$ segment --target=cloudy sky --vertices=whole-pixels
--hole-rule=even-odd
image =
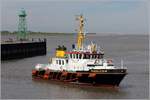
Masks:
[[[77,23],[75,20],[75,16],[81,14],[83,14],[86,19],[85,26],[86,26],[85,31],[88,32],[92,32],[108,34],[112,33],[123,34],[141,34],[148,33],[148,1],[150,0],[2,0],[1,3],[1,18],[2,30],[16,31],[17,30],[18,20],[18,14],[20,9],[23,8],[26,10],[27,14],[27,20],[28,30],[32,31],[51,32],[75,32],[76,26],[77,28]]]

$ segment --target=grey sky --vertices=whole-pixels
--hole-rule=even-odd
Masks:
[[[6,30],[13,31],[17,30],[18,20],[18,13],[21,8],[25,8],[27,12],[28,16],[27,17],[28,30],[34,31],[51,32],[75,32],[75,30],[77,26],[77,22],[75,22],[75,15],[81,14],[82,13],[86,18],[86,26],[85,31],[90,32],[102,33],[106,33],[129,34],[129,33],[136,34],[141,34],[148,33],[148,0],[92,0],[60,0],[2,0],[2,17],[1,15],[2,19],[1,18],[2,24],[2,30]]]

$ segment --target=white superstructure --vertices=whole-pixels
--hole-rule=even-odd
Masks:
[[[77,20],[80,20],[79,30],[77,38],[77,44],[72,46],[72,50],[71,51],[67,51],[67,48],[63,46],[62,47],[60,46],[56,49],[56,53],[55,57],[51,58],[49,64],[37,64],[36,68],[37,70],[42,69],[48,69],[56,71],[74,71],[72,72],[79,71],[88,71],[94,69],[117,69],[112,62],[112,60],[110,59],[108,60],[104,59],[103,54],[104,56],[104,51],[102,50],[98,50],[96,44],[92,43],[90,45],[84,46],[84,40],[85,36],[83,32],[84,20],[82,15],[78,17]]]

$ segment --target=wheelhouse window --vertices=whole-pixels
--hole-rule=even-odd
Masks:
[[[87,54],[87,59],[90,59],[90,54]]]
[[[92,56],[93,60],[95,57],[95,55],[93,53]]]
[[[100,54],[100,58],[103,58],[104,55],[102,54]]]
[[[83,54],[83,59],[86,59],[86,54]]]
[[[97,58],[100,59],[100,54],[99,55],[98,53]]]
[[[100,54],[83,54],[83,59],[98,59],[102,58],[102,55]],[[79,54],[78,57],[80,60],[82,58],[82,54]]]
[[[96,58],[96,54],[94,54],[94,60]]]
[[[100,57],[99,56],[98,54],[91,54],[91,59],[95,59]]]
[[[92,55],[90,53],[90,59],[92,59]]]
[[[90,54],[84,54],[83,60],[84,59],[90,59]]]

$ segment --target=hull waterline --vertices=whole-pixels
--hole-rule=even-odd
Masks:
[[[89,84],[97,86],[101,85],[104,86],[119,86],[120,83],[125,76],[127,74],[125,70],[124,71],[124,72],[117,73],[115,72],[116,73],[110,72],[112,73],[108,72],[96,72],[98,73],[92,72],[66,72],[60,71],[60,72],[55,71],[51,71],[47,72],[43,70],[44,71],[38,71],[34,70],[33,72],[32,70],[32,78],[35,79],[49,80],[61,82],[64,82],[76,84],[81,84],[81,85],[85,84]]]

